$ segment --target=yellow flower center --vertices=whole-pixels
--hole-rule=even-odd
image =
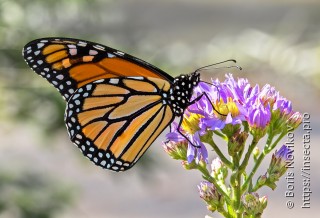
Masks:
[[[190,113],[189,116],[185,114],[181,125],[183,130],[187,133],[192,134],[193,134],[199,130],[200,130],[199,124],[200,118],[204,117],[203,116],[198,114],[192,113]]]
[[[230,113],[231,113],[231,116],[234,117],[238,116],[240,113],[238,108],[236,104],[231,97],[228,97],[227,99],[227,103],[224,102],[223,99],[220,98],[220,101],[217,100],[215,104],[213,104],[215,111],[214,112],[216,116],[220,119],[225,120],[227,115]]]

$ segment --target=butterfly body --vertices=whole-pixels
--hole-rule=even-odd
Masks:
[[[176,117],[181,117],[184,111],[190,104],[193,88],[199,83],[200,79],[197,72],[173,78],[164,72],[148,63],[137,58],[114,49],[98,44],[82,40],[62,38],[44,38],[27,43],[23,51],[23,55],[27,63],[36,73],[45,78],[54,86],[55,86],[67,102],[65,114],[65,121],[71,141],[78,146],[82,153],[98,166],[115,171],[123,171],[132,167],[167,126],[169,126]]]

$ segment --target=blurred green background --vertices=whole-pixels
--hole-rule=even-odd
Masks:
[[[237,1],[181,0],[151,1],[71,0],[67,1],[57,0],[0,0],[0,218],[20,217],[44,218],[55,217],[105,217],[112,218],[169,217],[186,218],[203,217],[208,213],[198,194],[196,186],[200,181],[199,173],[183,170],[179,163],[170,159],[162,150],[161,145],[164,134],[155,142],[141,162],[128,172],[122,173],[112,173],[96,167],[84,158],[75,146],[69,141],[63,118],[65,104],[56,90],[30,70],[24,62],[21,53],[22,47],[28,42],[37,38],[52,36],[71,37],[94,41],[124,51],[147,61],[161,68],[173,76],[190,72],[202,66],[232,58],[237,59],[239,65],[243,67],[243,71],[224,69],[203,72],[202,79],[208,81],[211,77],[223,79],[225,73],[231,72],[236,77],[247,77],[251,83],[263,85],[269,83],[277,88],[282,95],[293,101],[294,110],[310,113],[312,130],[311,181],[312,186],[311,209],[301,209],[302,189],[300,170],[302,166],[302,136],[304,132],[301,127],[295,134],[295,208],[291,210],[287,209],[285,203],[289,199],[284,197],[287,186],[286,180],[282,177],[276,192],[264,188],[262,193],[268,195],[269,203],[264,217],[316,217],[318,213],[316,207],[320,202],[319,185],[320,177],[316,170],[320,165],[320,159],[314,155],[320,152],[319,143],[320,118],[319,114],[320,64],[320,1],[301,0],[263,1]],[[269,159],[263,165],[268,165]]]

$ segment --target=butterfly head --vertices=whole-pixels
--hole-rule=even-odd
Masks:
[[[182,115],[184,111],[190,104],[190,100],[193,93],[193,89],[197,86],[200,81],[200,76],[199,72],[193,72],[193,73],[185,75],[181,75],[175,78],[173,85],[170,92],[170,96],[171,104],[173,108],[173,110],[176,116],[178,116]]]

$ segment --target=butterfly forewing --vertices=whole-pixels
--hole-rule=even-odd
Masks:
[[[172,82],[174,78],[157,68],[146,62],[117,50],[95,43],[83,40],[63,38],[43,38],[31,42],[26,45],[23,50],[23,55],[27,63],[35,72],[48,80],[51,84],[55,86],[64,98],[68,100],[77,89],[94,81],[101,79],[122,77],[135,76],[159,78]]]
[[[99,80],[85,85],[77,90],[68,102],[65,116],[65,120],[69,133],[71,139],[89,159],[99,166],[116,171],[123,171],[132,167],[139,159],[159,135],[172,121],[174,117],[171,107],[163,99],[163,94],[169,92],[170,84],[165,80],[156,78],[140,77],[119,77]]]

